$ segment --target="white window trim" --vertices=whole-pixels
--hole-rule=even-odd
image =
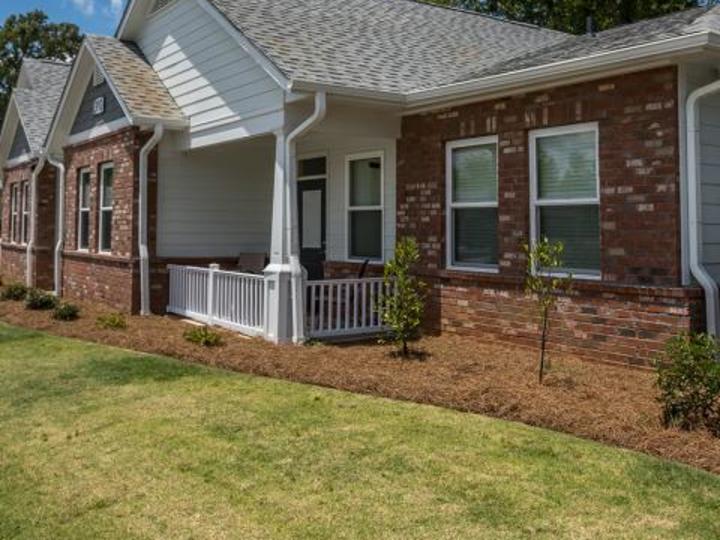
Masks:
[[[488,136],[451,141],[446,144],[446,170],[445,174],[446,194],[446,217],[445,221],[446,231],[446,268],[450,270],[481,273],[495,274],[499,273],[499,265],[473,265],[453,264],[454,254],[454,229],[453,210],[467,208],[498,208],[499,202],[499,188],[500,184],[499,173],[499,139],[498,135]],[[496,198],[495,202],[485,202],[455,203],[453,201],[452,153],[455,149],[486,145],[495,144],[497,149],[496,160],[496,171],[498,180]]]
[[[597,122],[584,123],[534,130],[529,133],[530,208],[530,247],[537,245],[539,229],[539,213],[537,209],[544,206],[572,206],[595,205],[600,209],[600,155],[599,148],[600,140],[599,127]],[[592,198],[562,199],[538,199],[537,148],[537,140],[544,137],[591,132],[595,132],[596,180],[596,197]],[[540,275],[551,277],[566,277],[570,274],[575,279],[594,281],[602,280],[602,269],[597,273],[574,273],[571,268],[569,272],[539,272]]]
[[[10,220],[10,236],[9,240],[11,244],[17,244],[16,239],[18,211],[19,187],[18,183],[14,183],[11,188]]]
[[[345,231],[345,240],[346,246],[345,250],[346,262],[362,262],[367,260],[371,263],[380,264],[384,264],[385,260],[385,210],[384,206],[385,200],[385,155],[384,151],[372,151],[363,153],[349,154],[345,156],[345,218],[346,222]],[[378,209],[381,214],[381,256],[379,259],[367,259],[363,257],[353,257],[351,254],[351,245],[350,230],[351,226],[350,213],[356,211],[377,211]],[[361,160],[379,158],[381,174],[380,181],[380,202],[379,206],[350,206],[350,166],[351,162]]]
[[[102,243],[103,233],[103,228],[105,224],[104,215],[105,211],[114,211],[114,200],[112,201],[110,206],[103,206],[104,191],[105,191],[104,177],[105,171],[109,169],[114,171],[114,163],[108,162],[100,165],[99,186],[98,211],[98,253],[105,254],[112,254],[112,238],[110,249],[103,249]],[[113,177],[113,194],[114,192],[114,175]]]
[[[88,219],[88,246],[84,248],[81,247],[82,229],[82,216],[85,211],[90,217],[91,213],[92,202],[90,198],[92,179],[91,169],[86,167],[78,170],[78,194],[77,226],[76,241],[76,251],[85,253],[89,252],[90,244],[90,219]],[[89,205],[85,208],[82,204],[84,189],[83,177],[86,173],[89,176],[90,180],[87,185],[87,189],[89,189],[88,200]]]
[[[297,181],[322,180],[327,180],[329,176],[329,158],[327,152],[320,152],[316,153],[311,153],[299,155],[297,158],[296,168],[297,174]],[[325,175],[310,175],[302,176],[299,174],[300,168],[300,162],[315,159],[320,158],[325,159]]]
[[[27,245],[29,240],[30,212],[30,182],[26,180],[20,183],[20,206],[19,210],[20,222],[20,245]]]

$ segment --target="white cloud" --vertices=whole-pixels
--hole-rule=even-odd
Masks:
[[[92,16],[95,12],[95,0],[72,0],[72,4],[82,13],[87,16]]]
[[[123,7],[123,0],[110,0],[109,5],[108,12],[113,16],[117,16],[121,14]]]

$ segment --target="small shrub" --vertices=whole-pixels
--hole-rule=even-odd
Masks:
[[[184,338],[188,341],[204,347],[211,347],[220,346],[222,343],[222,339],[220,335],[206,326],[202,326],[187,330],[184,334]]]
[[[400,240],[396,246],[394,258],[386,264],[384,272],[384,280],[385,290],[392,290],[393,294],[385,294],[381,296],[379,310],[384,322],[390,329],[391,340],[400,348],[400,354],[406,358],[410,353],[408,343],[413,340],[418,339],[425,309],[425,291],[426,285],[412,273],[412,268],[420,259],[419,248],[414,238],[407,237]]]
[[[676,426],[687,430],[705,427],[720,435],[720,365],[718,358],[720,347],[714,337],[704,334],[682,334],[671,339],[667,344],[664,356],[657,364],[658,370],[658,379],[657,384],[660,390],[660,401],[663,407],[663,420],[666,426]]]
[[[97,318],[97,323],[98,327],[102,329],[117,330],[123,330],[127,328],[127,322],[125,317],[123,314],[118,312],[119,313],[111,313],[106,315],[102,315]]]
[[[79,307],[73,304],[67,303],[60,303],[55,309],[53,313],[53,318],[57,320],[64,321],[73,321],[78,319],[80,311]]]
[[[31,310],[51,310],[57,308],[58,300],[54,295],[38,289],[30,289],[27,293],[25,300],[25,308]]]
[[[24,284],[18,283],[10,283],[2,290],[2,300],[19,301],[24,300],[28,292],[28,288]]]

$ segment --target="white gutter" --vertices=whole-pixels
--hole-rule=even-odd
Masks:
[[[57,171],[58,186],[57,191],[57,226],[56,233],[57,239],[54,254],[54,278],[55,296],[60,297],[62,293],[62,255],[64,247],[65,204],[65,174],[66,172],[64,162],[53,159],[49,154],[47,158],[48,163],[55,167]]]
[[[139,171],[138,228],[138,241],[140,264],[141,315],[150,315],[150,307],[149,261],[148,238],[148,169],[149,155],[163,137],[164,131],[164,125],[160,123],[155,125],[153,135],[141,149],[139,159]]]
[[[689,259],[691,273],[704,289],[706,308],[706,322],[707,332],[714,336],[718,336],[718,321],[720,321],[720,305],[718,284],[702,265],[701,257],[702,233],[702,217],[700,209],[700,158],[699,145],[700,133],[698,100],[713,93],[720,92],[720,80],[694,90],[689,96],[686,105],[687,137],[687,167]]]
[[[293,342],[302,343],[305,339],[304,310],[304,295],[302,289],[304,274],[299,258],[299,225],[297,205],[297,183],[296,140],[321,122],[325,117],[327,109],[327,98],[326,93],[321,91],[315,94],[315,107],[313,113],[286,137],[286,181],[288,185],[288,197],[286,197],[286,216],[294,216],[287,222],[286,239],[289,249],[289,259],[291,274],[291,292],[293,331]]]
[[[28,241],[26,249],[26,283],[27,287],[33,287],[34,285],[32,268],[34,259],[33,252],[36,242],[36,238],[37,226],[36,227],[38,206],[37,201],[37,188],[38,178],[46,162],[46,157],[44,153],[39,156],[38,161],[32,173],[30,187],[30,228],[28,237]]]

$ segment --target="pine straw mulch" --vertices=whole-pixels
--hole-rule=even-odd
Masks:
[[[19,302],[0,302],[0,319],[10,324],[74,338],[221,367],[237,371],[396,399],[436,405],[526,423],[679,461],[720,475],[720,440],[705,432],[689,432],[662,428],[653,372],[584,361],[565,355],[552,355],[552,369],[542,387],[537,382],[537,351],[488,338],[484,340],[453,337],[426,337],[417,346],[425,353],[422,359],[402,360],[393,356],[391,347],[371,343],[346,345],[274,346],[259,339],[250,339],[223,331],[224,344],[221,348],[207,349],[187,342],[183,337],[189,323],[170,317],[129,317],[127,330],[100,330],[96,324],[97,316],[109,310],[82,303],[81,319],[70,323],[51,320],[50,313],[27,311]]]

